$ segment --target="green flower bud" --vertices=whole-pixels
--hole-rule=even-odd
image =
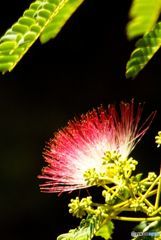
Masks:
[[[92,197],[90,196],[86,198],[84,198],[81,200],[79,200],[79,197],[76,197],[76,199],[71,199],[71,202],[68,204],[69,208],[69,213],[73,214],[71,215],[78,217],[76,218],[81,218],[86,215],[86,209],[92,205]]]
[[[161,131],[159,131],[157,136],[155,136],[155,142],[158,144],[157,147],[160,147],[161,143]]]

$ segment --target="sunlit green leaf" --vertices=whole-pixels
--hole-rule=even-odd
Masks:
[[[75,230],[70,230],[68,233],[62,234],[56,238],[58,239],[56,240],[89,240],[91,239],[89,235],[90,235],[90,231],[89,227],[84,228],[83,226],[82,228],[74,229]]]
[[[110,221],[108,222],[101,227],[96,233],[96,234],[94,235],[99,236],[105,239],[106,240],[110,239],[113,232],[114,226],[112,222]]]
[[[161,22],[160,22],[156,24],[155,28],[143,37],[136,42],[136,48],[132,53],[126,67],[126,77],[129,78],[133,78],[137,76],[137,75],[145,66],[161,46]]]
[[[0,71],[4,73],[7,71],[11,71],[16,65],[33,44],[41,35],[41,41],[44,42],[48,41],[50,38],[54,38],[68,19],[83,1],[84,0],[37,0],[31,4],[28,9],[24,12],[22,17],[19,18],[17,22],[12,25],[0,39]]]
[[[42,33],[40,37],[40,39],[42,43],[46,43],[48,41],[52,38],[55,38],[58,33],[59,33],[61,29],[64,25],[66,22],[76,10],[84,0],[70,0],[60,9],[59,14],[57,14],[54,16],[53,16],[52,20],[46,27]]]
[[[131,19],[127,25],[127,35],[129,39],[142,35],[149,32],[154,26],[158,18],[161,11],[161,0],[133,0],[131,8],[129,12],[129,15],[130,19]]]

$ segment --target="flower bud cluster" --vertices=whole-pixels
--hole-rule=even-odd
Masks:
[[[87,208],[91,208],[92,202],[92,198],[90,195],[89,197],[83,198],[80,200],[79,197],[76,197],[76,199],[71,199],[71,202],[68,204],[69,208],[69,213],[73,214],[71,215],[78,217],[76,218],[81,218],[86,215],[86,210]]]

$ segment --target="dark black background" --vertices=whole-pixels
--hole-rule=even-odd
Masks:
[[[160,64],[161,53],[159,52],[135,80],[125,80],[125,66],[131,51],[134,47],[134,41],[128,42],[125,31],[130,1],[118,1],[96,0],[87,0],[70,19],[56,39],[44,45],[36,43],[12,72],[0,76],[0,204],[0,239],[11,240],[20,240],[37,239],[54,240],[58,234],[66,232],[72,227],[76,227],[77,220],[68,214],[67,207],[70,198],[74,197],[76,193],[63,195],[59,197],[55,194],[42,194],[39,190],[37,177],[43,165],[42,152],[45,145],[54,132],[64,126],[68,120],[101,104],[107,105],[112,102],[118,104],[120,100],[130,100],[133,96],[137,101],[146,102],[145,115],[156,109],[158,113],[150,130],[134,151],[134,156],[140,160],[140,169],[159,172],[160,150],[156,149],[154,141],[154,136],[161,127],[161,98],[160,91],[161,71]],[[0,9],[0,31],[1,35],[16,20],[29,5],[30,1],[14,0],[10,2],[4,2]],[[113,239],[130,239],[130,234],[133,224],[116,222],[116,230]]]

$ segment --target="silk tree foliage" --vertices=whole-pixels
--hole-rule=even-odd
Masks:
[[[132,39],[138,36],[143,35],[153,29],[160,14],[161,8],[161,0],[133,0],[130,11],[129,12],[129,16],[130,20],[128,24],[127,25],[127,33],[128,39]]]
[[[4,73],[13,69],[24,55],[38,38],[40,38],[41,43],[45,43],[56,36],[59,32],[63,26],[70,17],[83,2],[83,0],[36,0],[30,5],[28,9],[24,11],[23,15],[19,18],[17,22],[12,25],[0,39],[0,72]]]
[[[126,67],[126,77],[129,78],[135,78],[138,74],[145,66],[161,46],[161,22],[156,23],[160,14],[161,10],[161,0],[133,0],[133,2],[130,11],[130,18],[132,18],[127,25],[127,35],[129,39],[132,39],[141,35],[143,35],[143,37],[136,42],[135,50],[132,53]]]
[[[0,72],[5,73],[8,71],[12,71],[13,69],[38,38],[41,42],[43,44],[56,37],[57,35],[70,17],[85,0],[37,0],[32,2],[28,9],[25,10],[23,14],[5,33],[0,39]],[[135,78],[137,75],[149,61],[161,46],[161,22],[156,23],[159,17],[161,10],[161,0],[133,0],[129,12],[129,22],[127,25],[127,36],[129,40],[142,35],[144,36],[136,42],[136,48],[132,53],[126,67],[126,78]]]

